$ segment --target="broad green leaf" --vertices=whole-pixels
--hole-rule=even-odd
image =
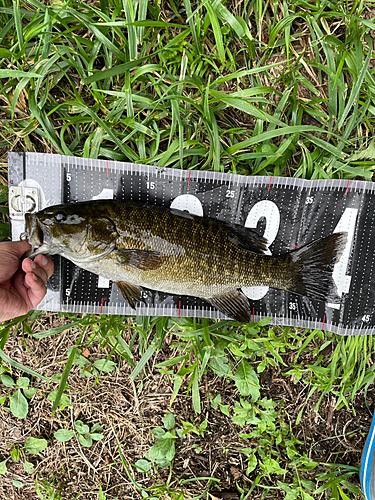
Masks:
[[[98,500],[106,500],[106,495],[104,493],[102,489],[102,485],[100,485],[98,495]]]
[[[105,372],[109,372],[113,371],[116,367],[116,363],[115,363],[112,361],[105,359],[97,359],[93,364],[93,365],[97,370]]]
[[[265,326],[269,324],[272,318],[270,317],[269,317],[261,319],[258,323],[258,326]]]
[[[258,400],[260,396],[260,389],[259,380],[257,375],[255,371],[246,360],[242,360],[235,374],[235,383],[239,391],[242,396],[251,396],[253,402]]]
[[[26,461],[24,461],[23,466],[25,471],[29,474],[32,474],[36,471],[35,470],[33,463]]]
[[[21,481],[17,480],[13,480],[12,483],[15,487],[20,488],[22,488],[24,485],[25,484]]]
[[[73,408],[73,406],[70,399],[67,395],[63,394],[62,395],[60,399],[60,407],[66,407]],[[55,401],[57,396],[57,390],[53,391],[47,396],[47,398],[50,401]]]
[[[85,424],[80,420],[77,420],[74,425],[76,430],[81,434],[88,434],[89,432],[89,426]]]
[[[18,418],[22,418],[22,419],[26,417],[28,413],[28,403],[26,399],[22,393],[20,389],[19,389],[11,396],[10,401],[10,408],[13,415]]]
[[[228,358],[224,356],[220,356],[222,357],[211,357],[209,363],[209,365],[215,373],[219,376],[224,376],[230,373],[231,369],[231,367],[228,363]]]
[[[104,437],[104,435],[99,433],[94,433],[90,432],[90,438],[91,436],[92,440],[99,441],[103,439]]]
[[[153,428],[151,432],[157,439],[159,439],[163,437],[165,433],[165,430],[159,427],[155,427],[157,428]]]
[[[25,448],[28,452],[32,454],[36,454],[44,450],[48,446],[48,442],[44,439],[39,439],[32,437],[30,437],[25,444]]]
[[[95,423],[92,427],[90,431],[90,433],[96,432],[97,431],[101,432],[103,429],[103,428],[99,423]]]
[[[266,456],[263,461],[259,464],[260,468],[266,472],[266,474],[286,474],[287,472],[288,471],[280,467],[279,463],[275,460],[268,456]]]
[[[82,434],[78,434],[78,439],[81,444],[86,447],[90,447],[92,444],[92,439],[90,435],[88,434],[87,433],[84,437]]]
[[[152,447],[149,452],[149,457],[155,460],[165,459],[170,462],[173,460],[175,453],[175,441],[176,437],[171,434],[170,432],[166,432]]]
[[[23,392],[26,397],[30,399],[38,392],[38,389],[36,388],[31,388],[27,389],[23,389]]]
[[[0,462],[0,474],[6,474],[7,470],[7,468],[6,464],[7,460],[3,460],[5,461]]]
[[[75,433],[74,431],[70,430],[62,429],[60,429],[54,433],[54,437],[59,441],[64,442],[68,441],[74,437]]]
[[[30,383],[30,379],[26,377],[21,377],[17,380],[16,385],[19,387],[25,389],[27,389]]]
[[[143,459],[139,459],[135,464],[135,466],[139,469],[144,472],[148,472],[150,469],[151,471],[152,465],[150,461]]]
[[[229,411],[229,405],[220,405],[220,411],[225,415],[229,417],[230,416]]]
[[[250,474],[256,467],[258,462],[254,452],[252,454],[247,460],[247,474]]]
[[[166,416],[163,418],[163,422],[164,426],[167,430],[171,430],[174,428],[175,424],[175,418],[173,414],[174,413],[168,412]]]
[[[221,394],[219,394],[212,400],[212,404],[211,402],[213,408],[216,409],[217,409],[219,404],[221,403],[222,399]]]
[[[4,373],[2,374],[1,375],[1,380],[2,382],[6,387],[11,388],[15,387],[16,385],[13,379],[8,375]]]

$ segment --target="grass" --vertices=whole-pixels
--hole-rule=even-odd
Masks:
[[[296,0],[227,2],[220,0],[199,2],[107,0],[85,2],[56,0],[49,2],[0,0],[0,148],[4,151],[0,161],[0,239],[8,236],[6,209],[6,152],[12,150],[56,152],[61,154],[135,162],[177,168],[222,171],[248,175],[292,176],[313,179],[372,179],[374,170],[374,138],[375,94],[373,57],[374,13],[370,3]],[[51,412],[58,414],[71,372],[97,377],[99,383],[113,361],[127,363],[131,369],[130,381],[139,383],[138,394],[147,383],[147,370],[150,365],[171,384],[171,409],[182,392],[187,396],[196,417],[207,410],[202,404],[202,382],[208,373],[215,379],[234,384],[236,400],[226,404],[217,388],[212,399],[213,408],[227,419],[228,425],[239,426],[246,472],[252,481],[237,484],[238,497],[302,499],[320,498],[359,499],[357,466],[350,463],[350,455],[340,452],[324,467],[307,455],[295,433],[309,408],[317,412],[331,402],[336,413],[347,407],[354,415],[366,402],[366,394],[374,379],[373,337],[342,338],[327,332],[273,328],[263,324],[240,325],[234,322],[168,318],[134,318],[61,315],[62,325],[35,332],[35,326],[42,316],[37,312],[2,326],[0,333],[0,354],[4,371],[25,372],[36,380],[42,375],[3,352],[15,331],[22,332],[26,350],[29,340],[48,341],[70,329],[79,333],[75,349],[66,354],[65,365]],[[132,486],[146,498],[186,498],[185,484],[175,470],[172,456],[168,478],[159,475],[160,466],[150,458],[154,471],[154,484],[146,488],[134,479],[134,472],[119,448],[119,459]],[[271,371],[278,372],[286,384],[298,384],[305,397],[296,414],[290,415],[280,401],[266,396],[259,378]],[[35,484],[40,499],[65,497],[47,476]],[[102,351],[107,363],[91,364],[81,353],[95,345]],[[171,337],[173,356],[160,362],[155,361]],[[206,496],[215,483],[214,477],[202,490]],[[103,488],[97,498],[114,498]]]

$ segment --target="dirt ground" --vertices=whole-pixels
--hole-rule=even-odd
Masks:
[[[8,399],[0,408],[0,461],[8,457],[16,445],[22,446],[30,436],[47,439],[48,447],[37,455],[25,454],[35,467],[35,473],[31,475],[23,471],[23,461],[8,460],[8,473],[0,477],[0,500],[36,500],[35,479],[47,481],[60,489],[63,499],[97,499],[100,484],[108,499],[142,498],[140,491],[134,486],[120,460],[119,447],[126,463],[133,464],[144,456],[155,441],[151,429],[163,425],[162,420],[169,408],[173,385],[168,375],[161,375],[155,364],[170,358],[171,348],[167,337],[163,348],[146,365],[142,379],[138,377],[133,383],[129,376],[132,370],[128,363],[115,354],[111,358],[118,363],[118,369],[101,375],[99,379],[80,376],[78,366],[74,364],[68,381],[69,389],[66,393],[71,398],[72,406],[51,416],[52,402],[47,399],[48,394],[59,386],[57,381],[49,385],[36,378],[31,384],[39,390],[31,401],[28,416],[22,420],[16,418],[10,413]],[[256,470],[247,477],[246,456],[239,450],[249,445],[249,441],[238,437],[239,432],[249,432],[250,426],[240,427],[232,423],[230,418],[212,407],[212,397],[221,394],[223,404],[233,406],[240,396],[233,382],[216,376],[210,369],[204,376],[199,389],[202,401],[202,414],[194,416],[190,395],[186,398],[188,380],[182,387],[171,408],[176,420],[176,427],[182,427],[181,421],[191,421],[192,416],[197,424],[207,419],[209,432],[202,437],[191,433],[178,440],[170,481],[177,488],[181,480],[213,477],[219,480],[211,485],[210,493],[217,498],[240,499],[237,485],[248,490],[256,477]],[[314,410],[317,398],[311,398],[307,404],[300,424],[292,430],[301,443],[300,450],[320,464],[336,462],[358,466],[372,417],[364,404],[364,394],[359,392],[354,401],[355,414],[345,409],[333,411],[335,401],[331,394],[324,399],[317,414]],[[38,340],[14,331],[6,345],[5,352],[15,360],[49,377],[62,372],[66,363],[68,349],[78,341],[79,334],[68,330],[61,334]],[[262,395],[283,403],[291,422],[295,420],[306,399],[306,386],[301,383],[293,384],[291,379],[272,369],[264,372],[261,377]],[[83,447],[75,438],[63,444],[54,438],[54,432],[60,428],[73,429],[73,422],[79,419],[90,425],[100,423],[103,428],[104,439],[96,442],[89,448]],[[168,480],[170,468],[160,469],[154,479],[132,467],[131,473],[138,484],[145,488]],[[182,487],[186,498],[192,498],[204,491],[207,486],[207,478],[185,483]],[[111,352],[110,346],[101,347],[93,343],[84,354],[92,361],[104,357]],[[60,325],[62,321],[55,315],[41,321],[39,329]],[[369,392],[366,399],[371,411],[375,405],[373,394]],[[261,498],[264,490],[255,487],[251,498]],[[23,481],[23,488],[13,486],[13,480]],[[13,370],[14,380],[25,374]],[[324,472],[324,466],[320,465],[313,473]],[[359,485],[358,476],[350,479]],[[266,498],[285,498],[281,495]],[[282,358],[287,362],[287,353]],[[7,389],[2,386],[5,395]]]

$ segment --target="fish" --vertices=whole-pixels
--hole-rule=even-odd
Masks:
[[[39,254],[61,255],[80,267],[115,282],[120,291],[131,307],[135,309],[135,302],[142,301],[143,288],[160,291],[169,294],[199,297],[218,309],[226,316],[242,323],[249,323],[252,316],[248,299],[241,289],[245,287],[264,286],[295,293],[309,298],[328,302],[332,296],[338,297],[332,275],[334,265],[340,258],[346,243],[347,233],[337,233],[315,240],[300,248],[277,256],[267,255],[267,240],[252,229],[215,219],[197,216],[184,211],[132,201],[96,200],[50,206],[36,213],[26,213],[26,236],[33,249],[27,255],[32,258]]]

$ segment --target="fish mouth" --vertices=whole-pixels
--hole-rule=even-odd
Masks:
[[[33,258],[39,254],[46,254],[50,253],[51,247],[51,242],[50,238],[45,229],[45,226],[41,224],[37,217],[33,214],[25,214],[26,226],[26,233],[29,244],[32,246],[32,249],[28,251],[25,255],[25,257]]]

